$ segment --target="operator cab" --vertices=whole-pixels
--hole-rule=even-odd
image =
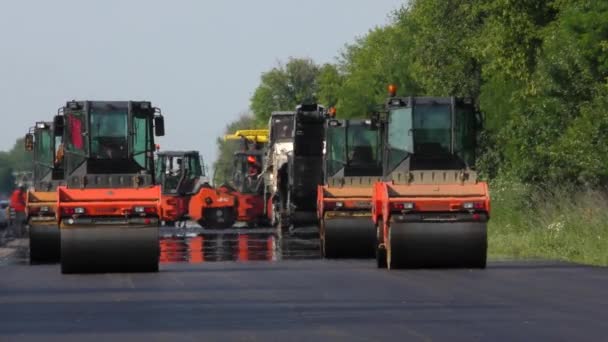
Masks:
[[[54,126],[57,131],[64,132],[65,168],[68,187],[88,187],[93,188],[116,187],[121,188],[154,185],[154,136],[164,136],[164,121],[159,109],[151,106],[150,102],[118,101],[71,101],[66,104],[55,118]]]
[[[174,194],[185,195],[194,194],[197,189],[197,185],[201,182],[205,175],[202,166],[202,159],[197,151],[176,152],[166,151],[157,153],[156,170],[156,179],[162,186],[162,190],[164,194]]]
[[[60,148],[62,141],[61,135],[56,135],[51,122],[37,122],[35,125],[25,137],[25,149],[34,153],[33,157],[34,167],[33,176],[34,188],[40,191],[51,191],[63,183],[64,177],[63,159],[58,157],[57,149]]]
[[[476,132],[480,122],[479,114],[470,100],[451,97],[412,97],[404,98],[394,97],[389,99],[386,105],[387,111],[384,123],[388,125],[384,130],[384,144],[385,148],[384,175],[388,175],[394,171],[439,170],[460,170],[473,169],[475,164]]]
[[[375,127],[370,120],[339,120],[331,119],[327,121],[326,134],[325,174],[327,178],[331,177],[335,178],[352,177],[370,177],[379,176],[382,172],[382,160],[381,137],[380,130]]]
[[[272,143],[293,142],[294,119],[295,120],[293,112],[275,112],[271,114],[270,123],[270,142]]]
[[[263,193],[263,189],[260,176],[262,172],[262,167],[264,154],[262,150],[248,150],[250,151],[238,152],[234,154],[232,185],[238,192],[245,194],[259,194]]]

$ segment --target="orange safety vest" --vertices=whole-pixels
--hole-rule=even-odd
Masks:
[[[21,189],[16,189],[12,194],[10,200],[10,205],[15,211],[16,212],[23,212],[25,211],[26,201],[26,196],[25,198],[26,192],[24,191],[19,190]]]

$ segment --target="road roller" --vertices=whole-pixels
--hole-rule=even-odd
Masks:
[[[60,257],[60,245],[59,230],[56,219],[57,187],[64,184],[63,162],[61,154],[56,156],[56,147],[61,146],[61,135],[56,135],[51,122],[36,122],[25,137],[25,150],[33,152],[33,186],[28,190],[26,198],[26,221],[29,227],[29,240],[30,264],[58,262]]]
[[[159,252],[159,230],[161,203],[161,186],[156,183],[154,172],[154,136],[164,136],[164,119],[160,110],[146,101],[69,101],[60,110],[54,121],[54,129],[62,133],[66,185],[57,187],[57,215],[60,233],[61,273],[136,272],[158,272]]]
[[[480,116],[471,100],[452,97],[396,97],[395,87],[389,87],[391,96],[385,104],[386,109],[379,119],[383,127],[383,180],[374,185],[372,207],[373,220],[377,228],[376,256],[378,267],[399,268],[442,268],[446,267],[485,268],[487,251],[487,225],[490,215],[490,198],[487,184],[479,180],[475,171],[476,132],[480,124]]]
[[[317,210],[319,222],[319,229],[322,255],[326,258],[373,258],[375,250],[374,246],[376,239],[376,228],[371,218],[372,196],[374,184],[382,179],[382,154],[380,130],[375,121],[369,120],[337,120],[332,118],[327,121],[325,132],[326,149],[323,166],[324,174],[324,184],[318,187],[318,197]]]
[[[293,228],[305,225],[316,225],[318,221],[316,212],[317,194],[317,187],[323,183],[322,163],[324,138],[324,128],[327,111],[322,105],[314,104],[302,104],[297,106],[295,112],[273,112],[270,119],[270,139],[265,163],[267,176],[265,191],[266,196],[271,204],[268,209],[271,214],[273,224],[281,228]]]
[[[167,226],[180,225],[184,224],[189,218],[189,205],[191,197],[198,192],[203,184],[210,183],[204,172],[202,158],[198,151],[163,151],[157,153],[156,163],[156,179],[162,188],[161,211],[161,219]]]
[[[209,183],[204,183],[196,193],[191,198],[189,202],[189,215],[191,219],[195,221],[203,228],[218,229],[229,228],[233,226],[236,221],[236,210],[237,202],[235,197],[224,189],[212,187]]]
[[[235,207],[236,199],[225,191],[221,191],[211,186],[208,179],[205,175],[200,155],[198,151],[165,151],[157,153],[156,168],[156,180],[162,185],[161,218],[167,226],[177,223],[183,223],[190,219],[198,223],[202,228],[229,228],[235,223]]]

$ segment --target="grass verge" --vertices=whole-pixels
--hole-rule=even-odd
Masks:
[[[491,184],[492,209],[489,227],[489,258],[548,258],[593,265],[608,266],[608,197],[604,192],[589,190],[581,191],[580,189],[575,192],[564,188],[549,190],[498,180]]]

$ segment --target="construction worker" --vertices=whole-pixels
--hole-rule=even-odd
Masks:
[[[60,143],[58,146],[56,153],[55,161],[55,165],[58,166],[62,164],[65,152],[63,143]]]
[[[262,168],[260,164],[257,160],[255,156],[247,156],[248,169],[247,170],[247,186],[250,192],[256,189],[259,178]]]
[[[26,188],[23,184],[19,184],[17,189],[12,193],[10,200],[10,207],[14,210],[15,214],[15,219],[12,225],[12,227],[8,232],[8,234],[16,238],[20,238],[24,235],[25,221],[25,217],[26,197],[27,195]]]

